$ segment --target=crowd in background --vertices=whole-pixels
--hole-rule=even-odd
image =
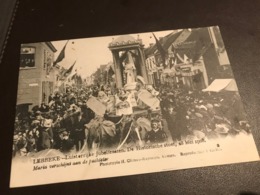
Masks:
[[[228,135],[236,135],[240,133],[250,133],[250,127],[247,121],[244,109],[238,92],[230,92],[226,91],[220,92],[212,92],[192,91],[186,90],[183,88],[176,88],[172,91],[172,87],[164,87],[160,93],[162,115],[164,116],[170,129],[176,129],[172,134],[173,138],[181,139],[196,138],[205,138],[211,139],[220,137],[224,137]],[[175,120],[175,123],[170,122]]]
[[[247,121],[240,97],[237,92],[229,92],[211,93],[199,91],[191,91],[179,86],[162,86],[155,95],[160,101],[160,107],[155,111],[151,109],[143,103],[135,105],[131,108],[133,112],[117,115],[116,113],[119,108],[127,108],[131,103],[128,91],[122,89],[112,93],[109,87],[101,86],[93,86],[83,89],[70,88],[64,93],[55,93],[50,96],[48,104],[43,103],[39,106],[34,106],[30,111],[18,113],[15,120],[13,150],[13,156],[20,155],[26,155],[48,149],[56,149],[65,153],[73,150],[80,151],[86,148],[90,149],[94,146],[113,147],[118,148],[128,144],[137,144],[141,145],[150,144],[161,142],[168,142],[190,139],[211,139],[244,133],[250,133],[250,127]],[[94,97],[108,107],[106,113],[102,116],[96,114],[87,104],[90,97]],[[120,103],[116,104],[109,104],[116,97],[120,99]]]
[[[15,126],[13,150],[13,155],[15,156],[17,152],[21,151],[25,153],[36,152],[47,149],[52,149],[50,148],[58,149],[65,152],[70,150],[75,145],[79,151],[77,141],[84,141],[85,135],[83,131],[84,125],[90,121],[95,116],[93,112],[85,105],[88,97],[90,95],[87,89],[83,90],[71,89],[66,90],[66,93],[56,93],[50,96],[48,104],[43,103],[39,106],[35,106],[28,112],[21,112],[17,114],[15,121]]]

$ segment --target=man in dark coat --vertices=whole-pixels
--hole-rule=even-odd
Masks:
[[[72,139],[74,139],[73,134],[72,136],[73,132],[72,132],[74,128],[75,118],[74,116],[73,118],[73,113],[72,109],[68,109],[63,116],[63,120],[62,120],[60,125],[61,125],[62,128],[66,128],[69,133],[71,133]]]
[[[173,104],[169,104],[168,107],[168,111],[166,114],[166,118],[168,128],[171,134],[173,140],[181,140],[181,136],[187,133],[187,128],[186,123],[187,125],[186,118],[186,113],[184,107],[185,106],[174,106]]]
[[[152,130],[148,132],[147,131],[146,139],[145,137],[146,143],[161,143],[166,141],[167,137],[166,133],[160,128],[159,121],[155,119],[151,121]]]
[[[69,133],[65,130],[67,129],[63,128],[61,130],[60,128],[59,134],[58,147],[61,152],[66,153],[70,152],[72,149],[74,145],[74,143],[72,139],[70,138]]]
[[[50,149],[52,148],[53,138],[52,124],[52,121],[49,119],[44,119],[42,126],[41,135],[40,140],[41,138],[41,145],[40,143],[41,149],[45,150],[43,149]]]
[[[83,112],[79,112],[75,115],[75,119],[73,128],[73,132],[74,142],[76,146],[76,150],[78,151],[82,148],[84,144],[85,134],[85,126],[83,126],[87,123],[85,118],[82,117]]]

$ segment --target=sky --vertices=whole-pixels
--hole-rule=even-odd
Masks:
[[[90,75],[95,72],[100,65],[108,64],[109,62],[113,62],[112,54],[108,47],[109,43],[112,42],[113,38],[115,39],[121,35],[117,35],[111,36],[92,38],[78,39],[69,40],[65,50],[65,58],[58,64],[67,69],[76,61],[72,74],[76,72],[84,78]],[[156,43],[152,33],[137,33],[135,34],[128,34],[137,39],[138,35],[142,41],[146,48],[151,43]],[[55,60],[66,43],[67,39],[62,41],[53,41],[52,43],[57,50],[54,58]],[[169,30],[167,31],[158,31],[154,33],[157,38],[165,36],[174,31],[175,30]]]

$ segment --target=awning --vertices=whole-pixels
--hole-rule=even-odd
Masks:
[[[215,79],[207,88],[202,90],[204,92],[212,92],[229,91],[238,91],[237,85],[234,79]]]

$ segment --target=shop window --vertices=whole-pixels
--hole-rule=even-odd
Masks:
[[[23,68],[28,68],[35,67],[35,50],[37,50],[33,47],[23,47],[21,48],[20,57],[20,67]]]

